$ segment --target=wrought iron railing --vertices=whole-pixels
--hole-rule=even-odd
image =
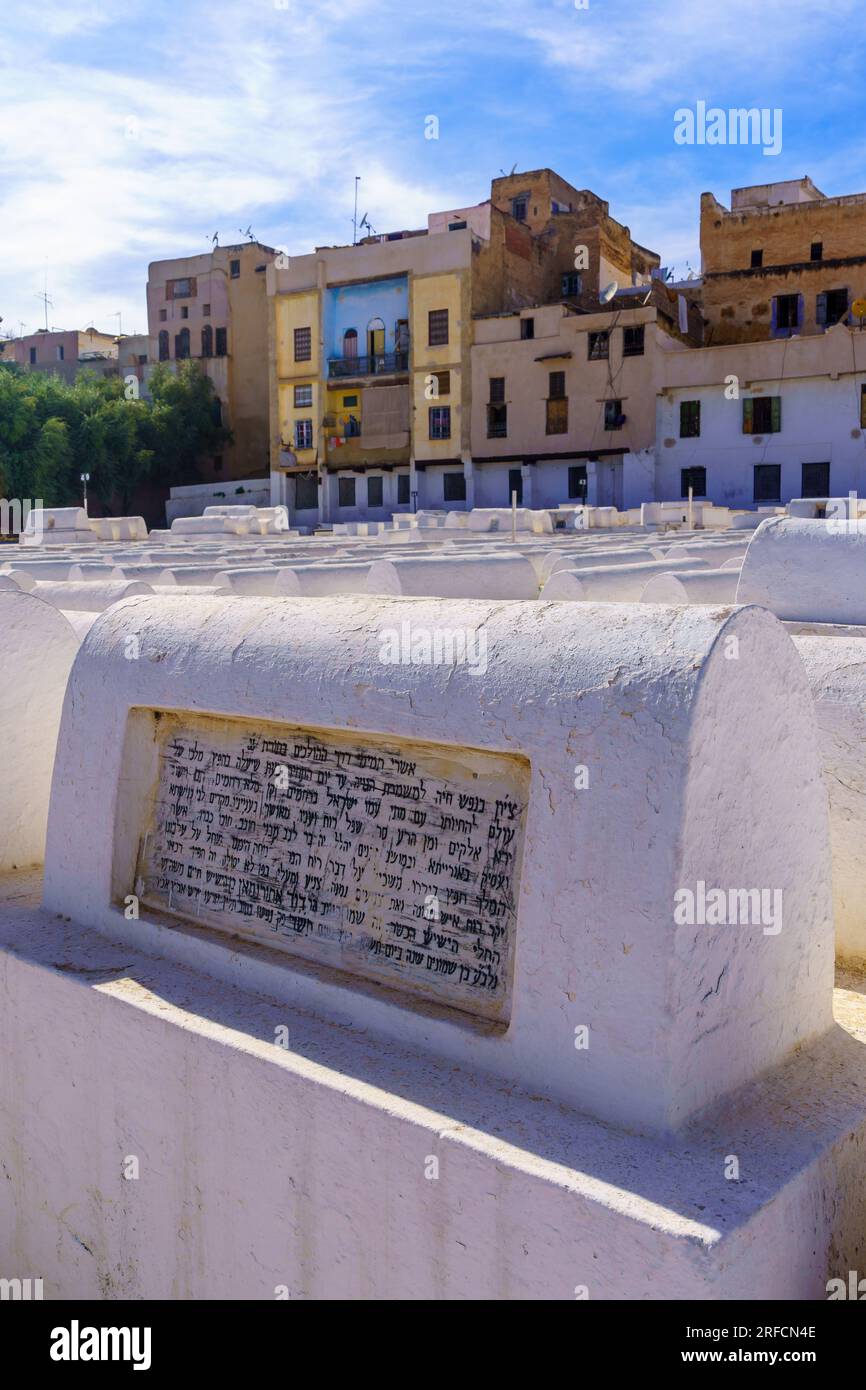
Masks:
[[[390,353],[330,359],[328,365],[328,373],[330,378],[344,378],[408,371],[408,351]]]

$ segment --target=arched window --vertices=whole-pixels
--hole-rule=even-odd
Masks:
[[[358,354],[358,333],[356,328],[349,328],[344,332],[343,339],[343,358],[356,358]]]
[[[188,328],[183,328],[175,337],[175,356],[176,360],[188,359],[190,356],[190,333]]]
[[[375,371],[384,369],[385,339],[385,324],[379,316],[370,320],[367,329],[368,355],[371,360],[371,370]]]
[[[202,358],[210,358],[213,354],[213,331],[211,325],[205,325],[201,331],[201,354]]]
[[[158,351],[159,361],[165,361],[169,360],[169,334],[167,330],[163,330],[159,332],[158,345]]]

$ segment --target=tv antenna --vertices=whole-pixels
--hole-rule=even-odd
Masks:
[[[360,181],[360,176],[355,176],[354,204],[353,227],[353,245],[357,244],[357,228],[358,222],[357,218],[358,198],[358,185]]]
[[[218,241],[219,233],[215,232],[210,239],[213,247],[218,247]]]
[[[368,215],[366,212],[358,225],[360,229],[366,227],[370,236],[374,236],[376,233],[369,221]]]
[[[249,224],[246,230],[239,229],[240,234],[247,237],[250,242],[255,242],[255,237]]]
[[[37,295],[36,297],[43,301],[45,318],[45,331],[48,332],[48,310],[49,306],[53,307],[53,300],[48,297],[47,289],[42,293]]]

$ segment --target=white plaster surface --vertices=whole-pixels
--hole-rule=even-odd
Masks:
[[[743,562],[737,594],[737,602],[760,603],[782,619],[854,624],[866,624],[866,521],[829,522],[782,516],[764,520],[754,533]]]
[[[760,609],[718,610],[638,606],[460,603],[344,597],[339,604],[318,600],[137,598],[114,606],[93,624],[71,675],[55,772],[45,887],[46,907],[118,938],[413,1045],[451,1062],[510,1079],[611,1121],[669,1131],[698,1109],[748,1080],[828,1029],[833,953],[826,802],[816,750],[811,700],[802,665],[782,626]],[[134,706],[188,710],[387,736],[517,755],[529,760],[532,778],[518,912],[513,998],[509,1026],[500,1034],[417,1010],[400,993],[264,959],[261,948],[156,920],[126,921],[114,901],[133,865],[137,828],[121,815],[116,788],[129,773],[124,751],[128,712]],[[673,926],[674,893],[698,880],[727,889],[776,888],[784,895],[784,927],[772,936],[755,926]],[[416,627],[484,627],[489,663],[482,681],[465,666],[387,665],[380,660],[382,630],[409,617]],[[574,1029],[585,1024],[591,1032],[591,1066],[574,1049]],[[589,768],[591,792],[574,790],[575,765]],[[124,660],[124,638],[139,640],[140,660]],[[88,756],[88,730],[99,729],[100,758]]]

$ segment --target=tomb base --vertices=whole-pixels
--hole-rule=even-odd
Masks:
[[[6,1180],[0,1183],[0,1276],[43,1278],[46,1298],[139,1299],[824,1299],[828,1280],[866,1267],[866,979],[850,976],[836,989],[836,1030],[694,1121],[674,1141],[628,1133],[383,1036],[242,989],[74,924],[39,907],[39,877],[9,874],[0,879],[0,1149]]]

